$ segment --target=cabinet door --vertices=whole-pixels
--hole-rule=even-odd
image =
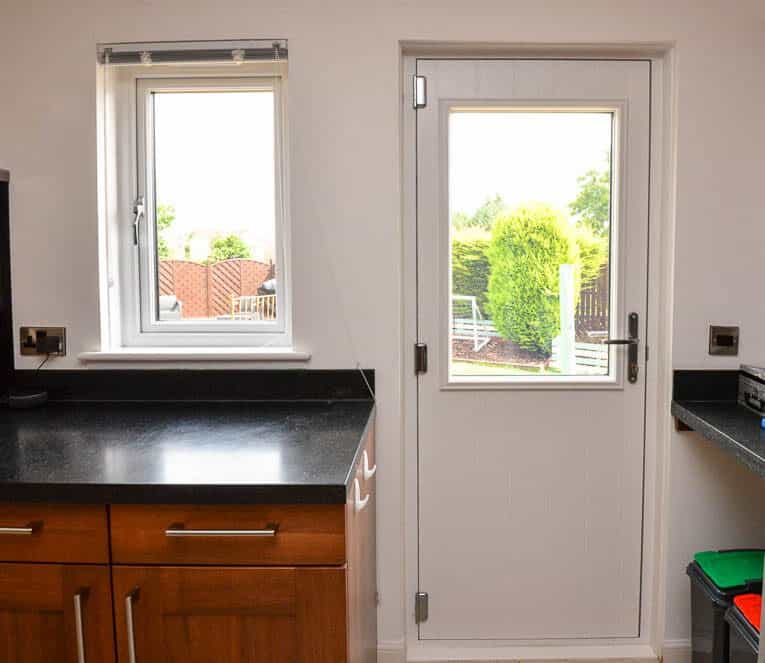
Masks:
[[[121,663],[345,663],[346,656],[345,567],[273,568],[229,567],[114,567],[115,610],[119,659]]]
[[[362,460],[356,470],[347,501],[346,512],[348,587],[349,615],[349,663],[375,663],[377,659],[377,602],[376,569],[375,481],[376,467],[374,463],[374,437],[371,431]]]
[[[109,663],[114,662],[114,647],[109,569],[103,566],[76,566],[21,564],[0,564],[0,659],[5,663]]]

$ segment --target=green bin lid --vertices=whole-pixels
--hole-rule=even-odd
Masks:
[[[696,553],[694,559],[711,581],[720,589],[727,589],[745,585],[749,581],[761,582],[763,575],[763,565],[765,557],[765,550],[733,550],[731,551],[707,551]]]

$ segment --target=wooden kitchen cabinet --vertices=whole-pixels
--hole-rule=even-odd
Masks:
[[[0,661],[8,663],[114,663],[112,607],[109,572],[106,566],[19,564],[2,563],[0,567]]]
[[[5,663],[199,663],[376,663],[376,600],[374,435],[370,431],[346,481],[346,503],[304,505],[112,505],[88,506],[0,504],[0,662]]]
[[[171,567],[116,567],[114,571],[115,607],[119,661],[131,662],[130,650],[134,647],[136,661],[145,663],[334,663],[345,660],[345,570],[341,568]]]

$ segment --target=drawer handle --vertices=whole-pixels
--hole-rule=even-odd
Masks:
[[[75,627],[76,631],[77,653],[77,659],[78,663],[86,663],[84,628],[83,623],[82,602],[87,596],[89,592],[88,588],[82,588],[74,595]]]
[[[0,527],[0,535],[32,536],[42,528],[42,522],[30,522],[29,524],[23,527]]]
[[[187,529],[182,526],[174,525],[165,530],[166,537],[275,537],[279,529],[278,524],[272,523],[268,523],[264,529],[242,530],[236,529]]]
[[[367,494],[366,498],[361,499],[360,494],[360,486],[359,481],[356,477],[354,480],[354,508],[356,512],[362,511],[367,505],[369,501],[371,494]]]
[[[369,465],[369,459],[368,454],[366,450],[364,450],[363,455],[363,473],[365,481],[371,479],[375,474],[377,470],[376,463],[370,470]]]
[[[128,593],[125,598],[127,636],[128,654],[129,663],[137,663],[136,655],[133,605],[134,601],[138,600],[140,595],[140,588],[136,587]]]

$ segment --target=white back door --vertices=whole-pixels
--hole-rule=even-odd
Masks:
[[[429,595],[429,616],[420,626],[420,639],[547,641],[561,639],[632,638],[640,634],[645,382],[643,338],[646,330],[649,165],[650,64],[642,61],[499,60],[418,60],[416,68],[428,94],[417,114],[417,238],[418,340],[427,347],[429,369],[418,376],[419,589]]]

